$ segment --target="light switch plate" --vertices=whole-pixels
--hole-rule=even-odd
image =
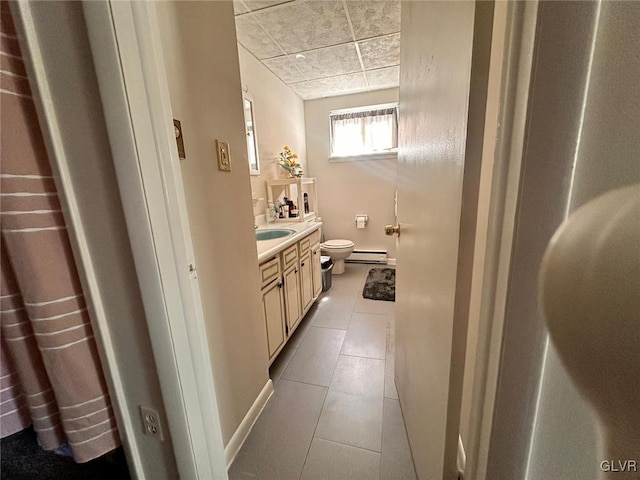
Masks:
[[[231,171],[230,155],[228,143],[225,141],[216,139],[218,166],[219,170],[229,172]]]

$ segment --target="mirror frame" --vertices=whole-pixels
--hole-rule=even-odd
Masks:
[[[245,136],[246,134],[248,160],[250,175],[255,176],[260,176],[260,164],[256,126],[255,117],[255,109],[253,97],[248,93],[243,91],[243,111],[245,123]],[[248,132],[247,125],[251,121],[253,137],[253,144],[255,155],[255,165],[252,161],[251,154],[250,133]],[[250,110],[249,112],[250,118],[247,118],[247,109],[245,106],[244,102],[250,102]]]

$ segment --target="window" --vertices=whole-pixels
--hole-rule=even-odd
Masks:
[[[397,147],[398,104],[387,104],[334,111],[330,112],[331,157],[352,157],[396,153]]]

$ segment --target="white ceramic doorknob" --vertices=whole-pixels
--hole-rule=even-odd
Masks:
[[[610,464],[602,464],[602,478],[640,478],[640,184],[606,193],[576,210],[558,230],[551,241],[544,256],[539,279],[539,292],[551,338],[574,383],[596,412],[603,438],[600,461],[613,461],[617,472],[609,474],[604,472],[612,469]]]

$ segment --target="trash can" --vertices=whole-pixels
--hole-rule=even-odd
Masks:
[[[325,292],[331,288],[332,284],[332,276],[333,262],[329,256],[321,256],[322,285],[322,291]]]

